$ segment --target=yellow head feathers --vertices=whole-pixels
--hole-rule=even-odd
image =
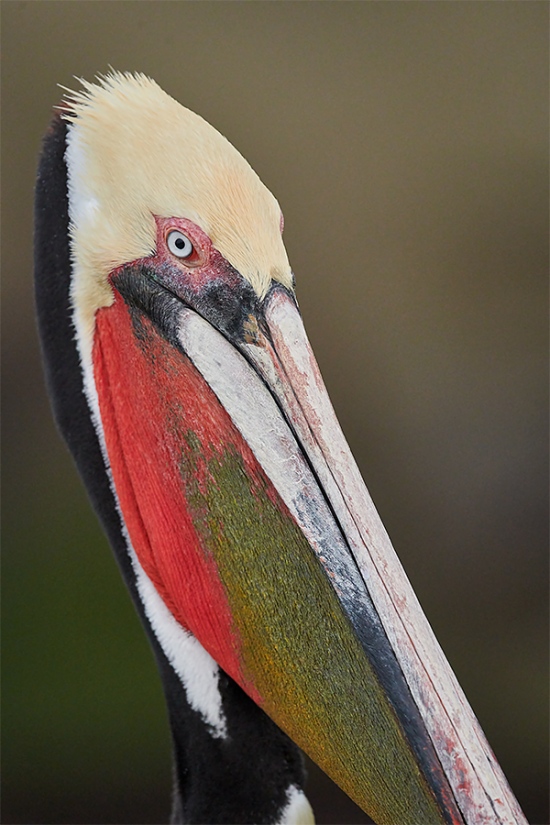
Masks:
[[[155,252],[155,225],[153,216],[190,218],[206,232],[222,255],[250,282],[259,296],[264,296],[273,278],[291,288],[292,275],[280,233],[280,211],[278,203],[237,150],[202,118],[180,105],[146,75],[111,73],[94,84],[83,81],[83,92],[69,92],[64,117],[69,123],[66,160],[68,169],[71,245],[74,267],[73,298],[76,312],[84,311],[89,325],[97,308],[113,301],[106,275],[117,266]]]

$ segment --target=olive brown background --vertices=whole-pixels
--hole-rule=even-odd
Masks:
[[[57,83],[75,87],[74,74],[90,79],[109,67],[147,72],[182,103],[203,115],[238,147],[280,201],[286,220],[285,237],[305,322],[338,415],[374,499],[423,606],[531,823],[547,823],[547,562],[546,539],[547,3],[531,2],[9,2],[3,2],[3,160],[4,600],[3,823],[149,823],[167,821],[170,790],[169,738],[160,687],[153,660],[114,563],[70,460],[54,429],[43,384],[32,311],[32,194],[39,143],[60,92]],[[312,767],[309,794],[321,823],[368,821]]]

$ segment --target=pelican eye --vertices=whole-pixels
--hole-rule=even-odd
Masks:
[[[189,258],[192,255],[194,248],[188,237],[178,230],[173,230],[168,233],[166,240],[169,251],[175,256],[181,259]]]

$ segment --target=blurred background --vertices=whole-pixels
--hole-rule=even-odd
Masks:
[[[33,315],[32,280],[32,191],[41,137],[60,94],[57,83],[75,87],[74,74],[90,79],[109,67],[147,72],[170,94],[203,116],[235,144],[279,200],[285,215],[285,236],[306,326],[340,420],[374,499],[430,621],[531,823],[547,823],[547,672],[546,303],[547,243],[547,4],[536,2],[230,2],[3,2],[3,231],[4,529],[3,580],[3,823],[156,823],[168,820],[171,779],[168,728],[153,658],[70,459],[53,426],[43,383]],[[308,793],[321,824],[369,821],[312,767]]]

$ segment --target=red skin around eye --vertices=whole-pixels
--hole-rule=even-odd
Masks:
[[[152,256],[132,262],[133,265],[146,264],[157,268],[159,272],[163,272],[166,285],[178,295],[180,285],[196,295],[217,280],[222,280],[230,286],[237,287],[241,279],[239,275],[215,247],[206,233],[193,222],[185,218],[170,217],[168,218],[155,216],[157,226],[156,251]],[[188,258],[179,258],[170,251],[167,244],[167,236],[174,230],[181,232],[188,237],[193,246],[193,251]]]

